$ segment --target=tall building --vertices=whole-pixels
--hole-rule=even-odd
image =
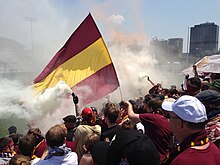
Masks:
[[[198,57],[200,58],[206,55],[209,55],[217,53],[218,49],[219,30],[219,26],[214,24],[215,23],[207,23],[209,22],[198,25],[193,26],[195,27],[191,27],[190,34],[190,47],[189,54],[192,56]]]
[[[183,39],[181,38],[170,38],[169,40],[168,38],[168,42],[169,56],[170,56],[175,58],[180,57],[182,56],[183,46]]]
[[[183,44],[183,39],[181,38],[171,38],[167,40],[163,40],[153,39],[150,43],[150,47],[152,52],[151,52],[159,61],[161,60],[165,60],[161,62],[163,63],[167,61],[174,61],[172,62],[178,61],[178,58],[182,56]]]

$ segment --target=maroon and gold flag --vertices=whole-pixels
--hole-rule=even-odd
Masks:
[[[59,81],[64,80],[72,89],[77,95],[81,96],[82,105],[95,101],[116,90],[119,85],[119,82],[108,50],[100,33],[90,13],[85,19],[73,33],[62,48],[59,50],[49,63],[39,75],[35,78],[34,82],[34,86],[37,92],[43,93],[46,89],[55,86]]]

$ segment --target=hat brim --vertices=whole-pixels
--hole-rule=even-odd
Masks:
[[[173,111],[172,108],[172,106],[174,102],[166,101],[165,100],[162,104],[162,108],[167,111]]]

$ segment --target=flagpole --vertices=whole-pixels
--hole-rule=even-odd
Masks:
[[[121,92],[121,87],[119,86],[120,95],[121,99],[121,101],[123,101],[122,90]]]

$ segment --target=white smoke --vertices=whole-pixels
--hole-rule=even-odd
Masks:
[[[66,95],[69,94],[69,96],[72,92],[72,91],[68,85],[63,81],[61,81],[54,86],[54,87],[46,89],[45,92],[39,95],[35,98],[34,99],[32,103],[33,107],[33,109],[37,111],[41,114],[52,114],[57,108],[61,106],[63,99],[66,99]]]
[[[71,113],[71,115],[75,113],[74,107],[72,101],[72,97],[71,95],[72,91],[70,87],[63,81],[61,81],[51,88],[49,88],[43,93],[41,95],[35,96],[32,87],[26,87],[17,81],[10,81],[6,79],[2,80],[1,79],[0,96],[0,114],[1,112],[0,119],[6,120],[10,123],[16,125],[15,119],[23,120],[24,123],[33,125],[38,127],[45,131],[55,124],[62,122],[62,118],[66,115]]]
[[[129,48],[129,44],[125,42],[120,42],[120,44],[113,44],[109,47],[110,51],[113,56],[113,61],[120,81],[123,98],[124,99],[131,99],[137,97],[141,95],[145,95],[148,93],[148,89],[152,86],[146,80],[146,75],[148,75],[155,78],[156,76],[153,74],[154,70],[154,66],[157,62],[157,60],[152,57],[149,53],[147,47],[143,46],[143,48],[139,51],[133,51]],[[141,45],[136,45],[137,47]],[[119,100],[121,99],[118,96]]]

